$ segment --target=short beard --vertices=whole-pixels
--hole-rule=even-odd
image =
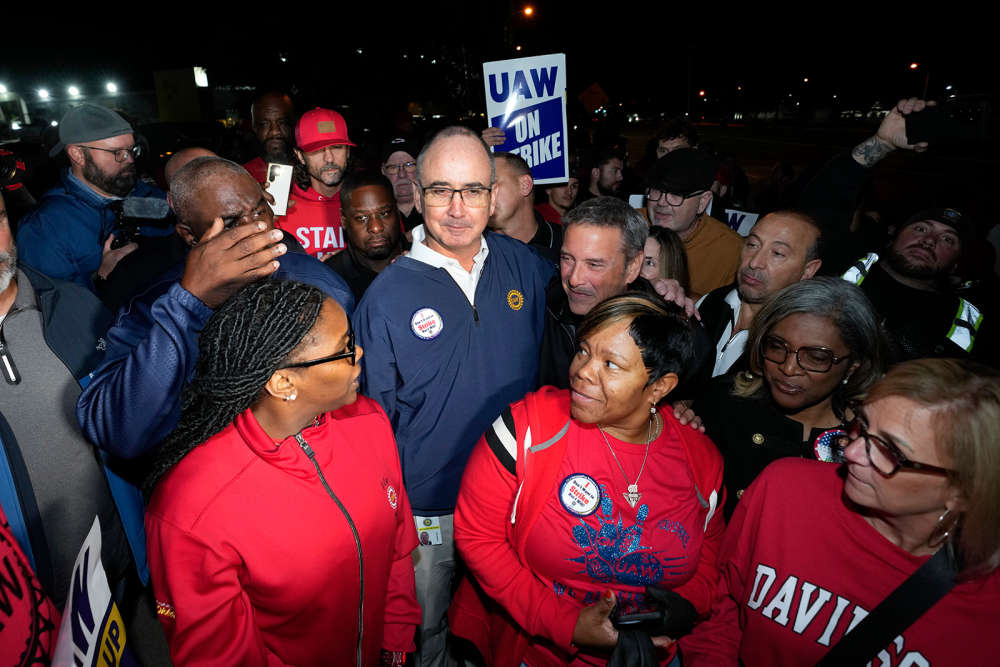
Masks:
[[[371,260],[383,260],[389,258],[396,250],[399,244],[385,246],[372,251],[368,251],[364,252],[365,257]]]
[[[12,244],[10,252],[0,252],[0,293],[4,292],[9,286],[16,274],[17,270],[17,250],[16,246]]]
[[[323,165],[318,169],[316,174],[310,174],[314,179],[329,187],[337,186],[342,182],[346,171],[347,170],[334,163],[328,163]],[[324,171],[329,167],[335,169],[338,175],[334,181],[329,184],[323,177]]]
[[[126,197],[133,189],[137,180],[137,170],[134,163],[126,166],[114,176],[110,177],[99,169],[87,150],[83,150],[84,162],[82,173],[85,180],[106,192],[118,197]]]
[[[911,278],[923,280],[932,279],[941,279],[940,271],[933,266],[924,264],[917,264],[913,263],[900,253],[890,246],[887,250],[885,259],[888,265],[894,270],[901,275]]]
[[[598,191],[601,195],[608,196],[617,196],[617,189],[613,189],[606,186],[599,182],[597,184]]]

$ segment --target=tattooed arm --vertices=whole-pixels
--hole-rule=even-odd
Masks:
[[[924,152],[929,145],[925,142],[919,142],[915,144],[910,144],[906,135],[906,128],[905,117],[912,113],[923,111],[926,107],[935,105],[934,101],[925,101],[915,98],[907,98],[899,101],[883,120],[875,134],[853,148],[851,154],[854,160],[863,167],[869,168],[873,166],[890,152],[896,148]]]

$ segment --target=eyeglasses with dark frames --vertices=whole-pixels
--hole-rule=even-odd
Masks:
[[[938,466],[914,461],[906,457],[897,446],[876,435],[869,433],[865,419],[859,406],[853,407],[854,418],[846,426],[846,435],[839,438],[841,447],[845,449],[850,443],[859,438],[864,439],[867,455],[870,463],[879,473],[886,477],[891,477],[902,468],[918,472],[948,475],[954,471]]]
[[[112,153],[116,162],[122,163],[126,161],[129,155],[136,161],[141,156],[143,151],[141,145],[136,144],[130,147],[115,149],[107,149],[98,147],[83,145],[79,145],[84,148]]]
[[[824,373],[829,371],[833,365],[838,364],[848,359],[851,355],[838,356],[829,348],[817,346],[804,346],[797,349],[791,349],[785,341],[776,336],[768,335],[761,341],[761,353],[765,359],[779,365],[785,363],[788,354],[794,354],[799,367],[810,372]]]
[[[653,188],[648,188],[646,192],[646,196],[649,201],[658,201],[662,198],[665,198],[666,203],[671,206],[680,206],[686,199],[703,194],[706,190],[697,190],[686,194],[682,193],[668,192]]]
[[[285,365],[284,368],[300,368],[309,367],[348,358],[353,367],[356,363],[355,335],[352,327],[348,333],[348,338],[347,345],[344,351],[325,357],[307,361],[293,363]]]
[[[464,204],[471,208],[483,208],[489,204],[489,196],[493,187],[475,186],[457,189],[444,186],[421,186],[426,206],[437,207],[449,206],[453,200],[455,194],[457,193]]]

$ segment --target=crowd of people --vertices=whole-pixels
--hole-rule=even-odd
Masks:
[[[959,206],[911,211],[874,247],[855,225],[862,191],[888,153],[926,150],[906,137],[906,120],[933,104],[911,98],[897,103],[870,137],[822,166],[792,201],[754,206],[739,167],[700,146],[696,129],[681,119],[663,124],[651,142],[638,209],[625,201],[627,158],[616,146],[595,146],[564,181],[537,188],[524,158],[490,149],[505,142],[503,129],[449,126],[429,136],[388,136],[375,169],[353,163],[347,121],[333,108],[297,112],[288,94],[259,94],[250,111],[259,154],[242,165],[197,145],[175,152],[163,169],[164,190],[141,177],[142,139],[116,111],[86,103],[67,111],[51,154],[67,161],[59,184],[35,200],[18,182],[3,193],[29,205],[13,222],[0,196],[0,546],[10,579],[0,572],[0,653],[50,662],[80,546],[98,517],[102,564],[134,652],[143,664],[296,665],[678,665],[949,664],[993,664],[1000,641],[990,630],[1000,623],[1000,394],[992,311],[955,272],[974,228]],[[733,229],[725,208],[738,205],[761,215],[750,229]]]

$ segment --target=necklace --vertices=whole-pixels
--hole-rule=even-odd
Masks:
[[[617,457],[614,450],[609,443],[603,430],[598,425],[598,429],[605,443],[609,449],[624,477],[627,485],[627,491],[623,492],[623,496],[632,508],[635,508],[641,497],[638,487],[638,482],[644,470],[652,438],[654,419],[658,419],[658,415],[654,412],[651,416],[647,436],[646,448],[640,470],[634,482],[630,483],[623,467]]]

